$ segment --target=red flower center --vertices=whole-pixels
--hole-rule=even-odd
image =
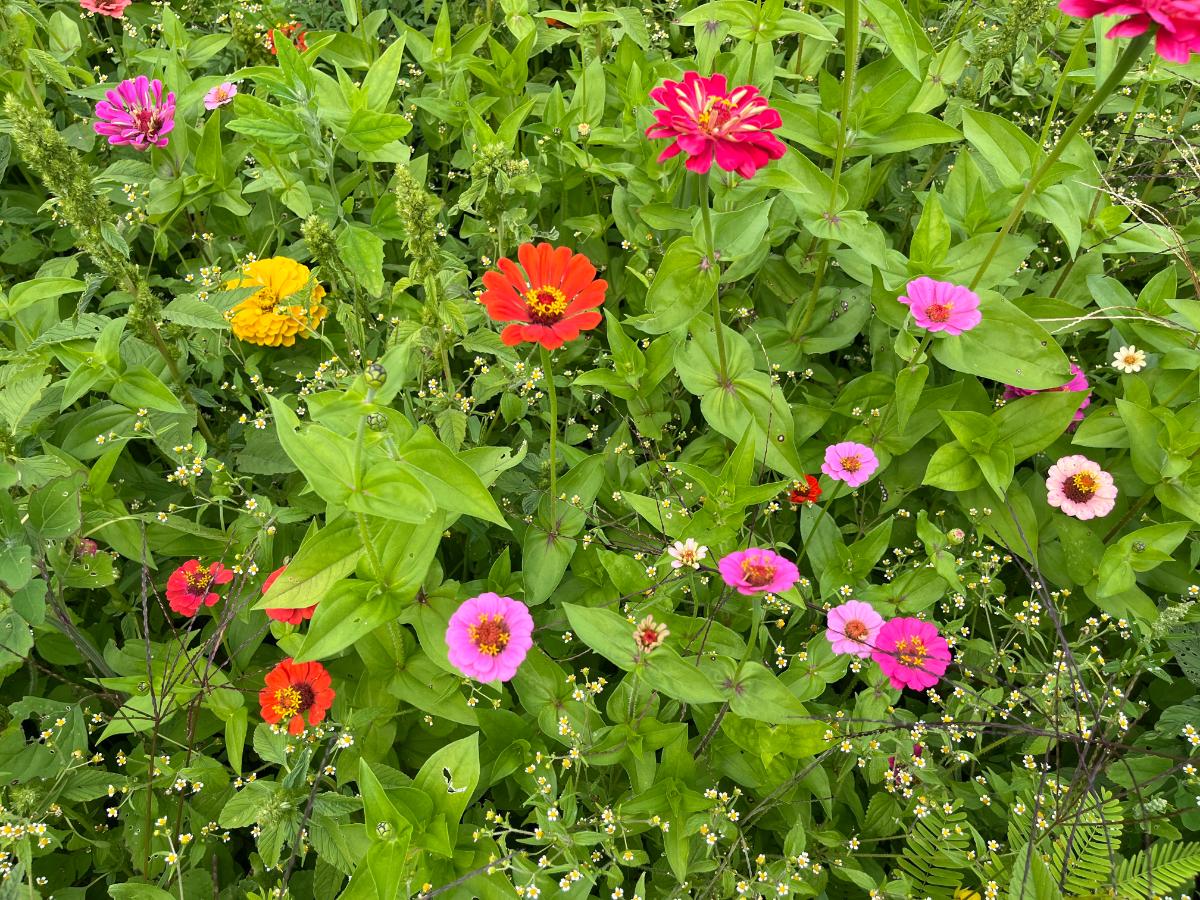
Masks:
[[[207,593],[213,579],[213,577],[210,571],[211,566],[199,566],[191,571],[185,572],[185,578],[190,592],[203,595]]]
[[[557,288],[548,286],[533,288],[526,292],[525,299],[531,318],[539,324],[547,325],[552,324],[560,320],[568,305],[567,299],[564,293]]]
[[[953,304],[947,303],[932,303],[927,306],[925,312],[926,317],[931,321],[937,323],[944,323],[948,321],[951,315],[953,308]]]
[[[844,471],[851,473],[857,472],[863,465],[862,459],[857,455],[849,455],[841,459],[841,464]]]
[[[1080,503],[1088,501],[1097,491],[1099,487],[1099,481],[1093,472],[1083,471],[1076,474],[1064,483],[1062,489],[1065,496],[1074,502]]]
[[[852,620],[845,623],[843,630],[845,635],[855,641],[861,641],[869,632],[868,628],[861,620]]]
[[[643,629],[640,634],[640,640],[643,646],[650,646],[655,644],[658,639],[658,631],[654,628],[648,627]]]
[[[157,109],[150,107],[136,107],[129,111],[136,129],[142,134],[149,138],[156,138],[158,131],[162,124]]]
[[[761,587],[767,585],[774,579],[776,572],[775,566],[759,557],[744,559],[741,564],[743,576],[748,584],[755,587]]]
[[[732,112],[735,108],[733,103],[725,97],[709,97],[704,108],[697,117],[697,123],[701,130],[709,134],[716,134],[734,118]]]
[[[917,668],[921,667],[928,656],[928,652],[921,637],[912,636],[899,640],[896,645],[896,653],[901,663],[907,666]]]
[[[477,624],[469,626],[468,633],[471,641],[479,652],[489,656],[497,656],[504,650],[510,638],[510,633],[508,625],[502,615],[498,614],[493,615],[481,614]]]

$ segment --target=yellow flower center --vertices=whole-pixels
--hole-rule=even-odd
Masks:
[[[507,624],[502,615],[498,614],[493,615],[481,614],[477,624],[469,626],[468,630],[469,638],[479,652],[489,656],[497,656],[504,650],[510,638],[510,634]]]
[[[743,575],[747,583],[755,587],[761,587],[770,583],[775,578],[775,566],[759,557],[743,559],[741,564]]]
[[[301,694],[296,688],[291,686],[275,691],[273,707],[275,713],[283,719],[288,719],[296,715],[301,707]]]
[[[913,636],[897,641],[896,650],[899,659],[904,665],[916,668],[921,667],[928,656],[928,652],[921,638]]]
[[[1074,475],[1063,487],[1063,493],[1071,500],[1075,502],[1084,502],[1091,498],[1097,491],[1100,485],[1095,473],[1088,471],[1082,471]]]
[[[552,324],[560,319],[568,304],[568,300],[563,292],[557,288],[547,286],[533,288],[526,292],[525,299],[529,312],[534,321],[540,324]]]
[[[946,323],[949,319],[953,308],[953,304],[945,303],[933,303],[926,307],[925,315],[931,321],[937,323]]]
[[[841,463],[843,469],[847,472],[853,473],[861,469],[863,463],[859,455],[851,455],[842,458]]]
[[[206,591],[210,584],[212,579],[210,573],[211,566],[201,566],[192,571],[185,573],[185,579],[189,587],[196,592]]]

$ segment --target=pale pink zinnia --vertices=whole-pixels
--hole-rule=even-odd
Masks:
[[[1127,16],[1107,32],[1108,38],[1131,37],[1142,34],[1150,27],[1155,27],[1155,49],[1158,54],[1169,61],[1184,64],[1188,62],[1190,53],[1200,52],[1200,0],[1060,0],[1059,10],[1067,15],[1089,18],[1099,16]]]
[[[870,604],[861,601],[851,600],[830,610],[827,617],[827,628],[826,635],[835,654],[849,654],[865,658],[871,656],[876,637],[883,623],[883,619]]]
[[[203,103],[207,110],[212,111],[231,102],[238,92],[237,85],[231,82],[225,82],[212,88],[204,94]]]
[[[956,336],[977,326],[983,320],[979,307],[979,297],[968,288],[948,282],[939,281],[924,276],[911,281],[906,288],[906,294],[897,298],[899,302],[908,306],[917,325],[931,332],[944,331],[948,334]]]
[[[752,547],[726,555],[718,562],[718,569],[725,583],[744,595],[767,592],[776,593],[788,590],[799,580],[799,571],[795,564],[771,550]]]
[[[821,467],[822,472],[831,478],[844,482],[851,487],[857,487],[866,482],[878,468],[879,460],[871,448],[856,442],[841,442],[827,447],[824,462]]]
[[[80,0],[80,7],[89,12],[113,18],[123,18],[123,12],[134,0]]]
[[[1083,520],[1106,516],[1114,508],[1118,490],[1110,474],[1102,470],[1098,464],[1081,455],[1071,455],[1059,459],[1049,470],[1046,484],[1048,493],[1047,502],[1070,516]]]
[[[1061,386],[1044,390],[1059,392],[1088,392],[1074,415],[1074,422],[1078,423],[1084,419],[1084,409],[1090,405],[1090,384],[1084,371],[1077,364],[1071,364],[1072,378]],[[1006,401],[1043,392],[1038,390],[1023,389],[1010,385],[1006,385],[1003,396]]]
[[[891,619],[883,625],[876,637],[872,659],[877,662],[893,688],[900,690],[906,687],[920,691],[935,686],[947,669],[951,659],[949,646],[934,624],[910,617]]]
[[[687,156],[686,169],[699,173],[708,173],[714,160],[722,170],[736,172],[744,178],[750,178],[771,160],[783,157],[787,147],[770,132],[782,126],[781,117],[753,85],[743,85],[728,91],[725,75],[718,74],[706,77],[694,71],[684,73],[682,82],[667,80],[650,92],[650,97],[663,107],[653,111],[657,123],[645,131],[649,138],[671,138],[671,142],[659,156],[660,163],[683,152]]]
[[[532,645],[533,620],[526,606],[518,601],[489,592],[464,601],[451,617],[445,635],[450,663],[469,677],[481,682],[508,681],[514,676]]]
[[[98,121],[93,124],[96,133],[107,136],[110,144],[128,144],[140,151],[148,150],[152,146],[166,147],[168,140],[167,135],[174,127],[175,94],[168,91],[164,99],[162,82],[157,79],[151,81],[145,75],[123,80],[115,90],[106,91],[106,99],[97,103],[95,113]]]

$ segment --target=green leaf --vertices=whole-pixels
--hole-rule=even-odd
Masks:
[[[938,194],[931,190],[926,197],[923,213],[913,236],[910,247],[910,260],[917,270],[923,272],[933,271],[944,261],[952,239],[951,229],[943,211]]]
[[[362,84],[362,89],[369,109],[376,112],[384,112],[396,88],[398,75],[402,64],[405,42],[405,35],[402,31],[396,39],[372,64]]]
[[[176,895],[171,894],[153,885],[133,882],[109,885],[107,894],[114,900],[177,900]]]
[[[270,105],[264,101],[245,92],[241,92],[236,96],[234,107],[240,114],[226,126],[230,130],[253,138],[269,146],[285,150],[292,150],[298,145],[304,146],[308,144],[308,132],[302,119],[294,112]]]
[[[82,475],[72,475],[49,482],[29,497],[28,512],[30,526],[44,539],[64,538],[78,531],[81,521],[81,505],[80,490]]]
[[[950,491],[963,491],[977,486],[982,480],[982,474],[973,456],[959,443],[953,442],[942,446],[930,457],[922,483]]]
[[[650,334],[659,334],[671,331],[686,325],[709,304],[717,288],[718,278],[717,268],[706,262],[706,255],[691,237],[681,237],[670,245],[648,290],[646,303],[648,315],[636,323],[639,329]]]
[[[4,312],[10,317],[29,306],[46,299],[57,298],[69,293],[77,293],[85,290],[85,283],[74,278],[58,277],[43,277],[19,283],[8,289],[7,299],[3,302]]]
[[[109,393],[113,400],[131,409],[142,407],[173,413],[185,413],[186,409],[172,392],[160,379],[144,366],[137,366],[122,373],[114,384]]]
[[[371,296],[378,297],[383,293],[384,285],[383,265],[384,261],[383,239],[368,228],[352,223],[346,223],[337,236],[337,248],[343,260],[353,276]]]
[[[413,781],[413,787],[432,799],[436,811],[440,812],[451,826],[452,838],[478,784],[480,773],[480,765],[477,732],[466,737],[442,747],[427,758]]]
[[[192,296],[180,296],[163,308],[163,317],[168,321],[191,328],[204,328],[222,330],[231,328],[219,309]]]
[[[875,26],[872,33],[883,39],[903,67],[919,81],[923,78],[922,60],[932,53],[932,46],[922,27],[907,10],[902,0],[862,0],[864,10]]]
[[[341,143],[347,149],[357,152],[370,152],[378,150],[403,137],[411,130],[411,122],[397,114],[375,112],[367,110],[357,110],[352,115],[342,135]]]
[[[310,623],[303,642],[295,657],[296,662],[302,662],[326,659],[340,652],[381,625],[396,618],[402,610],[404,603],[395,595],[389,592],[378,592],[370,582],[347,580],[335,585],[319,603]]]
[[[1009,443],[1013,449],[1015,461],[1020,462],[1047,448],[1070,427],[1076,411],[1087,396],[1086,392],[1051,391],[1009,401],[1006,405],[993,414],[992,418],[998,427],[998,440]]]
[[[359,530],[352,517],[344,516],[307,538],[282,574],[276,579],[271,588],[253,608],[258,610],[270,608],[290,609],[310,606],[321,601],[332,586],[352,572],[364,550]]]
[[[414,478],[430,493],[437,508],[446,512],[471,516],[509,528],[507,522],[488,489],[472,467],[440,441],[428,426],[423,426],[398,451],[398,458],[411,472]]]

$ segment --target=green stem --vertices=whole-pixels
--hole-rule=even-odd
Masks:
[[[707,262],[717,271],[717,280],[712,299],[712,311],[719,363],[719,384],[724,388],[728,382],[728,369],[720,307],[720,265],[717,258],[711,218],[711,194],[710,173],[698,175],[701,213],[706,244]]]
[[[549,400],[549,474],[551,506],[551,519],[554,520],[557,500],[557,445],[558,423],[557,395],[553,372],[551,351],[542,346],[541,353],[547,384],[547,392]]]
[[[365,515],[361,513],[355,513],[355,517],[360,539],[366,551],[373,570],[377,578],[382,581],[384,570],[368,529]],[[356,491],[360,488],[362,483],[362,459],[364,447],[367,414],[365,413],[360,417],[355,442],[353,476]],[[376,388],[368,387],[365,400],[365,405],[369,406],[373,401],[376,394]]]
[[[1054,93],[1051,104],[1046,113],[1039,144],[1044,147],[1049,138],[1053,120],[1055,114],[1069,75],[1073,68],[1073,64],[1080,49],[1084,45],[1089,28],[1081,27],[1074,46],[1065,63]]]
[[[750,637],[746,651],[735,672],[734,680],[735,684],[738,678],[746,664],[755,656],[759,634],[764,618],[764,612],[762,606],[761,598],[756,593],[752,600],[752,624]]]
[[[969,287],[973,290],[977,287],[991,264],[1008,234],[1019,221],[1027,204],[1032,197],[1042,179],[1054,165],[1073,139],[1120,84],[1136,62],[1153,36],[1153,30],[1149,29],[1144,33],[1134,38],[1118,59],[1111,72],[1059,138],[1029,179],[1013,210],[996,236],[984,260],[977,271]]]

